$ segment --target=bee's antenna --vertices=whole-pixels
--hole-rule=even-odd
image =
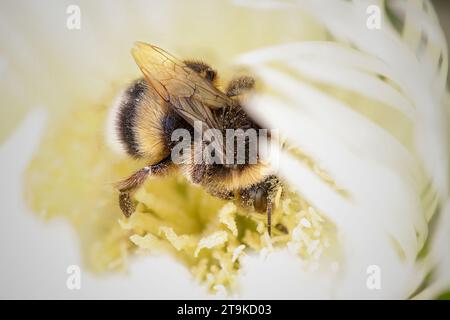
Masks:
[[[271,216],[272,210],[272,206],[269,202],[267,209],[267,230],[270,237],[271,235]]]

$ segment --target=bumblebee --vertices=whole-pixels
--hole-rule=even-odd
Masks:
[[[231,80],[225,90],[221,91],[217,83],[217,72],[204,62],[192,60],[179,60],[160,48],[139,41],[132,50],[132,54],[144,77],[133,82],[120,96],[111,114],[112,133],[119,146],[130,157],[147,161],[148,165],[115,184],[119,194],[119,204],[124,216],[129,217],[135,210],[131,195],[151,176],[155,177],[167,175],[179,170],[192,183],[202,186],[209,193],[224,200],[233,200],[243,208],[267,214],[267,231],[271,235],[271,215],[282,193],[282,183],[271,171],[270,166],[262,161],[258,154],[256,162],[250,164],[248,151],[244,161],[231,163],[200,161],[194,161],[195,152],[186,152],[182,162],[173,162],[173,152],[177,144],[173,139],[173,134],[178,128],[194,136],[199,131],[214,129],[225,138],[227,129],[258,130],[262,128],[243,110],[239,97],[253,89],[255,82],[252,77],[244,76]],[[230,155],[230,151],[221,146],[215,152]],[[249,140],[243,140],[247,151],[249,147]],[[231,159],[237,160],[236,152],[232,152]],[[201,128],[195,127],[196,122],[201,124]]]

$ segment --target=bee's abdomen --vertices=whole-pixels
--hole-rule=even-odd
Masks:
[[[124,94],[122,104],[119,108],[116,123],[116,128],[119,139],[130,156],[137,157],[141,157],[138,143],[135,131],[136,117],[137,119],[139,105],[145,93],[146,85],[144,80],[138,80],[132,84]]]
[[[150,163],[159,161],[168,155],[168,150],[164,141],[163,128],[164,117],[167,113],[167,106],[151,92],[147,82],[143,79],[139,79],[131,84],[119,97],[112,112],[112,118],[110,121],[111,133],[113,137],[113,145],[130,156],[136,158],[148,158]]]

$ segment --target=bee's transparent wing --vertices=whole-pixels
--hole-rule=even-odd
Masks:
[[[233,103],[231,99],[212,85],[209,81],[201,77],[182,62],[158,47],[140,42],[132,49],[132,54],[145,77],[161,98],[172,105],[181,116],[192,125],[197,121],[202,121],[206,127],[213,128],[217,128],[217,122],[211,110],[224,107]]]

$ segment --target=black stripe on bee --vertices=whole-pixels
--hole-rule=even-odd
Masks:
[[[129,155],[137,158],[142,156],[139,151],[139,147],[134,130],[137,113],[140,104],[148,88],[145,79],[139,79],[132,84],[125,92],[119,109],[116,128],[117,129],[119,138],[124,146],[126,151]]]

